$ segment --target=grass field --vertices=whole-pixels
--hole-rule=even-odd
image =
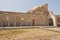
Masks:
[[[0,40],[60,40],[60,32],[58,32],[47,30],[44,28],[29,28],[31,29],[28,28],[26,29],[0,29]]]

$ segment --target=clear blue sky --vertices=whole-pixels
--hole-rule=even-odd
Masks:
[[[54,12],[54,14],[60,14],[60,0],[44,0],[46,1],[42,0],[0,0],[0,11],[13,11],[22,12],[26,12],[35,6],[43,4],[48,3],[49,10]]]

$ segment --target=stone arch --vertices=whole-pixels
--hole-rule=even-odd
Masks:
[[[50,17],[49,22],[49,26],[53,26],[53,21]]]
[[[52,12],[49,12],[50,16],[53,21],[53,26],[57,26],[56,21],[56,19]]]
[[[33,18],[32,22],[32,26],[35,26],[35,20]]]

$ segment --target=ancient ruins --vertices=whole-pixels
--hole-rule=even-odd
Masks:
[[[4,11],[0,11],[0,27],[4,27],[15,26],[58,26],[58,24],[60,25],[60,23],[59,23],[57,23],[57,18],[60,19],[55,15],[53,15],[53,12],[49,11],[48,8],[48,4],[43,4],[45,5],[37,6],[33,8],[27,12],[26,13],[16,12],[12,12]]]

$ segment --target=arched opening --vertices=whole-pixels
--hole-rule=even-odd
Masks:
[[[32,22],[32,26],[36,25],[35,24],[35,20],[33,18]]]
[[[49,26],[53,26],[53,21],[50,17],[49,24]]]

